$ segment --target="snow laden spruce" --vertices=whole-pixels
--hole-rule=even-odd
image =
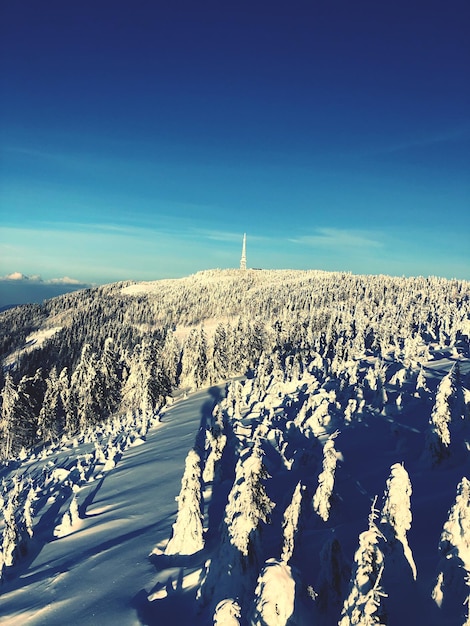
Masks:
[[[439,552],[441,557],[438,566],[438,572],[432,596],[441,611],[453,616],[458,624],[470,624],[470,482],[465,476],[457,487],[457,495],[454,503],[449,512],[448,518],[444,525],[439,544]]]
[[[182,481],[180,493],[177,498],[178,506],[177,518],[173,527],[173,534],[165,549],[165,554],[169,555],[176,554],[190,555],[202,550],[204,546],[203,529],[203,517],[201,505],[201,460],[196,450],[190,449],[185,464],[185,469]]]

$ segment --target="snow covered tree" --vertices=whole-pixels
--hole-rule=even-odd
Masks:
[[[4,517],[3,544],[2,549],[4,565],[8,567],[14,565],[17,560],[21,536],[18,527],[16,517],[16,509],[14,504],[11,499],[3,513]]]
[[[66,424],[70,434],[83,430],[88,426],[99,422],[103,416],[103,409],[102,405],[103,399],[106,393],[103,378],[96,353],[93,352],[90,344],[85,344],[83,347],[80,360],[71,377],[69,402],[72,414],[73,424]]]
[[[2,393],[2,408],[0,428],[1,442],[1,455],[2,459],[9,459],[13,453],[14,435],[13,430],[14,426],[16,405],[18,401],[19,396],[11,374],[8,372],[5,378],[5,384]]]
[[[362,626],[385,625],[386,621],[380,599],[385,595],[380,586],[380,581],[384,566],[383,552],[378,545],[383,538],[375,523],[376,512],[374,500],[370,517],[368,530],[359,535],[359,546],[354,558],[354,568],[350,584],[349,594],[343,605],[339,626]]]
[[[75,424],[76,423],[73,403],[73,399],[71,397],[70,383],[67,368],[63,368],[58,377],[58,385],[60,398],[65,414],[65,431],[68,433],[74,432]]]
[[[302,498],[302,485],[300,480],[296,486],[290,503],[285,510],[282,527],[283,527],[283,545],[281,557],[281,560],[287,563],[290,561],[295,547],[295,538],[298,531],[298,524],[301,510]]]
[[[56,441],[63,431],[65,424],[66,412],[62,397],[61,388],[56,368],[54,366],[46,380],[46,389],[42,406],[39,413],[38,422],[38,433],[43,441]]]
[[[54,535],[59,538],[67,535],[71,533],[77,525],[80,518],[79,514],[79,510],[77,498],[75,493],[73,493],[70,503],[68,508],[63,515],[60,523],[54,530]]]
[[[263,482],[268,476],[263,464],[261,448],[256,445],[240,456],[236,466],[234,483],[228,497],[225,520],[231,543],[240,551],[242,555],[255,557],[257,552],[257,534],[261,522],[268,523],[274,504],[267,495]]]
[[[417,574],[416,567],[411,550],[409,546],[406,533],[410,529],[411,525],[412,517],[410,505],[410,497],[412,492],[412,488],[408,473],[402,465],[397,463],[391,466],[391,473],[387,481],[383,507],[380,521],[382,525],[383,533],[387,540],[389,546],[393,546],[393,542],[398,541],[402,545],[405,557],[409,564],[415,581]]]
[[[46,385],[43,376],[42,370],[38,369],[33,377],[25,376],[20,380],[18,387],[18,400],[15,411],[16,417],[14,429],[17,449],[29,449],[37,440],[37,427],[38,417],[43,401]]]
[[[256,320],[248,325],[247,344],[246,342],[249,362],[250,366],[254,366],[258,361],[268,344],[264,323],[260,320]]]
[[[241,608],[237,601],[233,599],[223,599],[217,605],[213,617],[213,622],[214,626],[240,626]]]
[[[2,415],[0,424],[1,442],[1,453],[3,458],[7,459],[18,454],[22,448],[28,449],[36,441],[37,425],[37,418],[42,400],[44,383],[41,370],[37,370],[36,374],[32,377],[26,376],[22,377],[16,388],[9,372],[6,377],[5,386],[2,392],[3,401],[2,406]]]
[[[328,521],[331,504],[331,500],[334,484],[334,479],[337,461],[337,456],[334,444],[334,440],[338,433],[336,432],[328,438],[323,448],[323,468],[318,479],[318,486],[313,498],[313,506],[315,511],[324,521]]]
[[[21,492],[23,488],[23,481],[16,475],[13,480],[13,485],[11,489],[7,504],[3,510],[4,524],[2,549],[4,566],[9,567],[15,564],[20,556],[25,550],[24,538],[23,534],[24,528],[24,523],[20,515],[19,505]]]
[[[206,460],[203,473],[203,479],[205,483],[210,483],[217,479],[219,464],[226,444],[227,438],[219,429],[215,430],[211,431],[207,431],[206,434],[209,451]]]
[[[204,604],[212,603],[214,605],[226,598],[238,598],[243,605],[243,601],[253,593],[253,589],[259,569],[260,556],[260,539],[259,535],[261,522],[267,522],[274,505],[268,497],[262,481],[268,476],[262,462],[261,450],[255,446],[241,453],[236,465],[234,482],[228,498],[221,530],[221,540],[216,555],[206,565],[200,588],[196,597]]]
[[[290,567],[283,561],[278,561],[274,559],[269,559],[266,563],[258,579],[255,591],[254,606],[253,616],[251,620],[251,626],[286,626],[294,614],[295,598],[295,581]]]
[[[102,411],[104,416],[109,416],[113,414],[119,406],[121,397],[122,363],[116,350],[113,339],[107,338],[105,341],[103,352],[100,360],[99,365],[103,380],[103,385],[105,392],[102,401]]]
[[[35,488],[31,485],[24,503],[24,519],[25,527],[26,531],[30,538],[33,536],[33,504],[37,497]]]
[[[232,355],[234,370],[238,373],[244,373],[249,365],[248,333],[247,322],[241,317],[239,317],[237,324],[233,329],[232,338]]]
[[[135,345],[129,366],[129,374],[122,389],[122,409],[127,410],[139,410],[146,414],[150,414],[164,404],[166,396],[170,394],[171,388],[170,382],[160,364],[160,355],[156,345],[148,341]]]
[[[206,335],[204,330],[201,326],[197,339],[196,358],[193,373],[194,381],[196,388],[202,387],[208,381],[208,349]]]
[[[439,562],[437,579],[432,595],[433,599],[446,615],[453,615],[456,623],[467,624],[469,619],[470,575],[470,481],[464,476],[457,488],[456,499],[449,512],[447,520],[444,525],[439,544],[439,550],[441,557]],[[466,606],[467,615],[465,615],[465,604]]]
[[[163,369],[160,349],[156,342],[151,343],[144,343],[142,351],[142,360],[144,375],[144,385],[143,390],[144,402],[149,408],[150,412],[154,412],[164,405],[166,401],[166,397],[171,393],[171,385],[168,377]]]
[[[212,381],[215,382],[226,379],[230,373],[230,363],[228,338],[226,329],[222,323],[219,323],[215,331],[213,341],[212,364]]]
[[[193,328],[189,334],[183,347],[182,360],[182,368],[180,385],[198,388],[202,386],[207,382],[209,374],[208,367],[208,349],[206,335],[203,328],[197,329]]]
[[[195,449],[191,449],[186,457],[185,468],[182,480],[180,493],[177,498],[178,506],[177,518],[173,526],[173,533],[164,553],[168,555],[179,554],[190,555],[202,550],[204,546],[203,527],[202,498],[201,461],[199,454]]]
[[[416,393],[418,396],[425,397],[429,394],[429,390],[427,386],[426,378],[424,374],[423,367],[421,367],[416,380]]]
[[[433,465],[437,465],[450,456],[453,442],[451,440],[453,430],[461,430],[465,410],[458,363],[456,363],[449,373],[443,377],[439,385],[436,393],[435,402],[431,413],[430,426],[426,436],[426,449]],[[461,444],[458,440],[453,448]]]
[[[161,353],[162,365],[163,369],[167,376],[171,387],[177,387],[180,372],[181,350],[174,332],[168,329]]]

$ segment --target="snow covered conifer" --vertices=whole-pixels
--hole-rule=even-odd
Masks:
[[[186,457],[185,468],[182,480],[180,493],[177,498],[178,504],[177,518],[173,526],[173,534],[165,550],[165,554],[170,555],[179,554],[190,555],[200,551],[204,547],[203,528],[203,518],[201,502],[202,498],[201,469],[201,461],[198,453],[195,449],[191,449]]]
[[[381,518],[381,522],[384,534],[390,544],[395,540],[402,544],[405,557],[409,564],[415,581],[417,574],[416,567],[411,550],[409,546],[406,533],[410,529],[411,525],[412,517],[410,505],[410,498],[412,491],[411,483],[408,474],[403,465],[397,463],[391,466],[391,473],[387,481]]]
[[[208,352],[206,335],[203,328],[197,329],[193,328],[189,334],[184,345],[182,355],[182,360],[181,385],[198,388],[207,382],[208,376]]]
[[[203,479],[205,483],[213,482],[217,475],[217,471],[226,443],[228,437],[219,430],[214,430],[213,434],[208,430],[206,434],[209,446],[209,452],[205,464],[203,474]]]
[[[383,537],[375,523],[376,512],[374,500],[370,517],[368,530],[359,535],[359,546],[354,558],[354,569],[351,580],[349,594],[343,605],[339,626],[360,626],[385,625],[383,610],[381,606],[381,598],[385,595],[380,586],[380,582],[384,565],[384,556],[378,544]]]
[[[11,500],[4,511],[4,520],[3,541],[2,548],[4,565],[8,567],[13,565],[16,561],[20,539],[20,535],[15,516],[15,509]]]
[[[283,529],[284,535],[282,552],[281,556],[281,560],[287,563],[290,561],[295,547],[295,539],[298,529],[298,523],[300,515],[302,499],[302,485],[300,480],[296,486],[291,501],[285,511],[283,521]]]
[[[79,514],[79,510],[77,498],[74,492],[68,508],[63,515],[60,524],[54,529],[54,533],[56,537],[62,537],[67,535],[72,532],[80,518]]]
[[[23,528],[18,516],[18,509],[20,498],[20,494],[23,487],[22,481],[15,476],[7,506],[3,510],[4,521],[3,540],[2,549],[4,566],[10,567],[15,564],[19,556],[23,540],[22,533]]]
[[[10,373],[7,374],[2,395],[3,400],[0,424],[0,455],[5,459],[11,458],[18,454],[22,448],[29,449],[36,439],[37,427],[37,417],[42,401],[44,382],[42,378],[42,372],[39,368],[33,377],[23,376],[16,388]]]
[[[457,623],[463,623],[464,619],[469,620],[470,576],[470,481],[464,476],[457,488],[457,493],[455,501],[449,512],[448,518],[444,525],[439,544],[439,550],[441,557],[439,562],[437,579],[432,596],[437,605],[449,615],[456,615]],[[467,615],[464,614],[466,604]]]
[[[215,331],[213,341],[213,346],[212,363],[213,373],[212,377],[214,382],[215,382],[225,379],[229,374],[229,352],[227,332],[223,324],[219,323]]]
[[[57,440],[62,432],[65,425],[65,407],[62,399],[61,388],[58,375],[55,367],[53,367],[46,381],[46,389],[42,406],[39,413],[38,422],[38,429],[42,440],[46,442]]]
[[[25,528],[30,538],[33,536],[33,503],[36,498],[36,491],[31,484],[24,505],[24,516]]]
[[[169,330],[166,335],[164,344],[161,353],[162,362],[163,368],[167,376],[172,387],[176,387],[178,382],[181,354],[181,350],[177,340],[173,331]]]
[[[211,602],[215,605],[225,598],[238,598],[242,604],[245,598],[251,596],[259,569],[260,557],[260,540],[259,535],[261,522],[267,522],[274,505],[268,497],[262,482],[267,476],[262,460],[262,452],[256,444],[252,449],[245,449],[237,461],[233,485],[228,497],[221,533],[222,537],[217,553],[206,565],[205,571],[197,598],[204,604]]]
[[[449,457],[451,452],[451,443],[452,427],[459,427],[459,418],[463,417],[464,408],[463,399],[463,393],[460,384],[460,375],[457,363],[447,375],[443,377],[439,385],[436,393],[435,402],[431,413],[430,424],[426,439],[426,448],[433,465],[437,465],[445,459]]]
[[[238,460],[235,472],[235,479],[231,492],[229,493],[225,519],[231,543],[246,557],[249,553],[256,556],[257,533],[261,521],[267,523],[275,504],[269,499],[262,481],[268,476],[262,461],[262,452],[259,446],[255,445],[252,449],[245,452]]]
[[[15,417],[13,426],[15,443],[14,450],[16,455],[22,448],[29,449],[37,440],[37,423],[38,417],[43,401],[46,386],[43,376],[42,369],[37,369],[34,376],[23,376],[18,385],[18,401],[15,408]]]
[[[213,622],[214,626],[240,626],[241,608],[237,601],[233,599],[223,599],[217,605],[213,617]]]
[[[13,427],[15,411],[19,396],[11,374],[8,372],[5,378],[5,384],[1,393],[2,397],[2,409],[0,426],[1,448],[1,455],[3,459],[9,459],[12,453],[14,432],[13,434]]]
[[[122,390],[122,408],[128,410],[139,410],[146,416],[153,413],[155,409],[164,404],[166,396],[170,393],[170,381],[160,365],[160,354],[156,346],[151,341],[146,341],[135,346],[129,365],[129,373]]]
[[[294,612],[295,598],[295,582],[293,577],[291,568],[283,561],[277,561],[274,559],[269,559],[266,563],[258,579],[254,600],[255,604],[253,614],[251,621],[251,626],[286,626]]]
[[[121,398],[121,389],[122,367],[119,356],[115,348],[113,338],[106,338],[103,351],[99,364],[101,373],[103,377],[103,383],[105,391],[103,399],[103,412],[105,416],[109,416],[118,408]]]
[[[193,374],[196,387],[198,388],[204,385],[208,379],[208,351],[206,335],[203,327],[201,327],[198,335],[195,365]]]
[[[102,416],[102,404],[105,393],[103,378],[96,353],[93,352],[90,344],[84,344],[79,362],[71,377],[70,392],[70,401],[73,408],[74,424],[69,425],[72,429],[70,434],[78,431],[83,430],[88,426],[98,422]]]
[[[338,433],[336,432],[328,438],[323,449],[323,468],[318,479],[319,484],[313,498],[313,506],[315,511],[324,521],[328,521],[332,495],[334,484],[334,479],[337,461],[336,451],[334,445],[334,440]]]
[[[424,374],[423,368],[421,367],[416,380],[416,392],[419,396],[426,397],[426,396],[429,392],[426,381],[426,378]]]

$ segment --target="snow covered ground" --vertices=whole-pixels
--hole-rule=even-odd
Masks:
[[[7,368],[11,366],[25,353],[39,348],[59,331],[61,330],[61,326],[55,327],[43,328],[30,334],[26,339],[24,347],[16,351],[3,360],[3,367]]]
[[[222,393],[219,388],[211,388],[182,399],[166,411],[147,433],[145,442],[136,434],[135,442],[124,452],[114,468],[104,471],[105,465],[92,460],[95,444],[84,442],[58,450],[43,459],[25,461],[16,472],[33,478],[38,486],[45,475],[51,477],[37,495],[33,537],[29,543],[27,554],[7,572],[5,581],[0,589],[0,613],[2,626],[33,625],[62,626],[67,623],[77,625],[128,625],[141,623],[139,616],[147,603],[147,595],[158,582],[158,575],[149,555],[155,545],[168,539],[176,510],[175,497],[178,493],[185,456],[194,443],[201,419],[211,412],[213,406]],[[54,530],[59,524],[71,501],[74,484],[79,505],[80,517],[65,536],[55,537]],[[77,470],[78,458],[90,474],[86,482],[81,483]],[[157,623],[178,623],[165,621]]]
[[[457,546],[450,553],[440,537],[457,495],[457,486],[470,472],[468,456],[433,468],[425,457],[426,435],[439,382],[459,360],[462,379],[469,379],[470,361],[444,351],[425,364],[426,389],[419,386],[417,369],[408,368],[371,359],[344,365],[343,379],[324,374],[321,359],[306,369],[262,363],[254,378],[213,387],[182,397],[150,423],[133,414],[92,431],[87,435],[14,464],[2,471],[4,498],[15,490],[15,477],[20,500],[34,488],[32,536],[17,564],[6,568],[0,594],[1,624],[43,626],[120,624],[236,625],[242,604],[241,624],[316,624],[332,626],[339,621],[344,602],[372,581],[354,562],[355,553],[379,542],[385,570],[373,573],[391,626],[452,626],[464,623],[459,569],[446,569],[446,562],[457,556],[466,564],[469,526],[457,508],[446,530]],[[175,497],[179,493],[185,458],[192,447],[201,452],[205,469],[204,548],[193,553],[165,554],[178,506]],[[411,514],[404,506],[394,539],[389,530],[397,510],[383,498],[386,491],[407,494],[407,475],[411,485]],[[225,440],[216,429],[224,422]],[[362,384],[350,383],[357,374]],[[467,497],[464,483],[461,503]],[[208,472],[209,457],[215,464]]]

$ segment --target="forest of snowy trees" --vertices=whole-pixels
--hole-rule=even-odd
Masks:
[[[5,468],[35,451],[84,434],[92,441],[94,431],[111,433],[107,450],[97,445],[94,457],[111,468],[130,440],[123,432],[131,427],[133,440],[144,435],[162,407],[192,390],[228,381],[225,394],[195,437],[184,466],[173,531],[166,544],[154,548],[166,564],[199,568],[199,582],[193,591],[192,604],[199,623],[280,625],[309,623],[351,625],[419,623],[412,609],[409,621],[403,621],[404,609],[390,591],[409,599],[415,594],[437,624],[469,624],[470,571],[469,460],[470,438],[470,283],[436,278],[399,278],[310,271],[223,271],[202,272],[184,279],[142,283],[122,283],[69,294],[38,305],[21,307],[1,313],[2,381],[0,435],[0,457]],[[11,566],[32,531],[33,487],[22,481],[3,489],[3,568]],[[429,524],[425,514],[412,511],[415,492],[422,501],[433,486],[445,493],[431,526],[441,539],[423,549],[412,532]],[[72,497],[58,535],[78,520],[80,507]],[[148,596],[151,605],[163,594],[158,589]]]
[[[0,427],[0,456],[5,460],[38,443],[56,440],[62,433],[73,434],[91,424],[96,424],[119,410],[156,410],[176,388],[196,388],[253,370],[263,354],[291,355],[295,360],[325,359],[334,372],[340,362],[367,352],[379,357],[391,353],[408,366],[426,354],[429,344],[469,351],[469,299],[466,281],[416,278],[367,277],[321,272],[224,272],[202,272],[186,279],[138,284],[119,284],[68,294],[42,304],[15,308],[1,314],[0,337],[2,403]],[[35,333],[53,328],[50,338],[35,348]],[[369,387],[380,396],[381,374],[373,372]],[[446,454],[435,441],[434,455]],[[447,435],[438,432],[438,440]]]

